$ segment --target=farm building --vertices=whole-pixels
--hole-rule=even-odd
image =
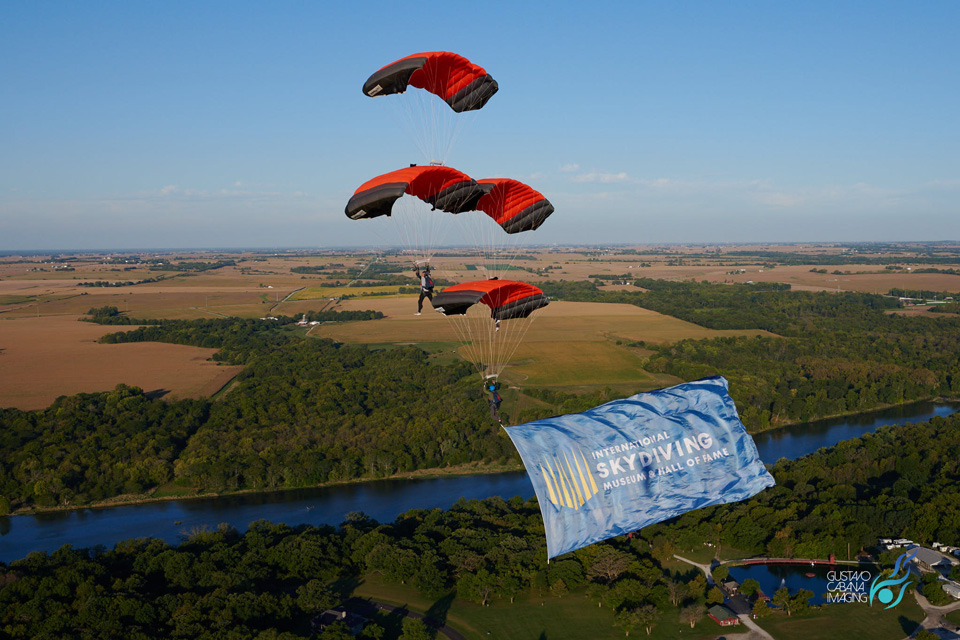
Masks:
[[[708,613],[709,617],[722,626],[733,626],[741,624],[739,618],[729,609],[722,605],[714,605],[708,609]]]

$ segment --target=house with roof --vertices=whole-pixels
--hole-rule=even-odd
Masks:
[[[731,579],[722,582],[721,586],[725,593],[729,596],[733,596],[737,594],[740,587],[740,584],[735,580],[731,578]]]
[[[708,609],[707,613],[709,617],[722,626],[735,626],[740,624],[740,620],[730,609],[723,605],[717,605],[712,606]]]
[[[311,626],[315,632],[321,632],[336,622],[341,622],[345,624],[352,635],[356,636],[360,634],[369,619],[347,611],[342,606],[327,610],[312,619]]]

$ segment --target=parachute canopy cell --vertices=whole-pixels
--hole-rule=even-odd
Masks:
[[[484,69],[457,54],[443,51],[414,54],[400,59],[385,66],[370,76],[363,86],[363,93],[372,97],[406,92],[408,85],[423,89],[440,97],[457,113],[482,108],[498,90],[498,84]]]
[[[554,211],[552,204],[539,192],[524,183],[511,179],[500,178],[480,180],[476,181],[487,194],[477,202],[477,208],[495,220],[509,234],[537,229]]]
[[[441,166],[412,166],[378,176],[361,185],[350,199],[345,209],[346,215],[352,219],[364,219],[391,215],[393,204],[404,194],[415,196],[436,208],[451,213],[475,210],[478,199],[484,196],[484,192],[472,178],[453,168]]]
[[[487,280],[457,284],[447,288],[433,297],[432,304],[436,310],[447,316],[464,315],[471,306],[481,303],[491,308],[491,317],[498,320],[526,318],[534,311],[546,306],[550,301],[538,287],[523,282],[504,280]]]

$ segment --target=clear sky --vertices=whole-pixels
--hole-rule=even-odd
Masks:
[[[420,51],[452,50],[487,68],[501,89],[468,123],[447,163],[475,177],[517,177],[544,193],[557,209],[533,241],[539,243],[759,242],[960,239],[960,2],[502,2],[466,3],[445,2],[0,2],[0,250],[286,246],[337,246],[378,243],[364,223],[347,220],[342,209],[357,186],[369,178],[423,159],[390,101],[409,97],[366,98],[360,88],[371,72],[400,57]]]

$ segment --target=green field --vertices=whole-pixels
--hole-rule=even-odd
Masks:
[[[668,376],[654,376],[643,369],[644,359],[634,350],[618,346],[611,342],[589,341],[564,341],[555,343],[531,342],[520,345],[515,355],[518,364],[509,368],[508,376],[529,385],[567,386],[574,385],[599,385],[633,382],[638,388],[653,389],[675,380]]]
[[[916,628],[924,617],[924,613],[913,597],[905,597],[903,601],[893,609],[887,610],[861,603],[838,603],[802,614],[790,616],[775,614],[757,621],[760,625],[778,640],[825,640],[867,638],[873,640],[894,639],[898,640],[906,637]]]
[[[945,615],[945,618],[954,624],[960,625],[960,610],[955,610]]]
[[[614,625],[613,611],[607,607],[601,608],[580,589],[572,591],[561,599],[550,595],[520,597],[513,604],[506,600],[493,598],[486,607],[457,598],[451,602],[445,616],[446,622],[469,638],[494,638],[506,640],[593,640],[601,638],[624,638],[624,631]],[[679,622],[678,608],[670,607],[664,611],[651,635],[647,636],[643,628],[634,628],[630,636],[663,640],[679,638],[715,638],[719,635],[732,636],[746,632],[744,628],[724,629],[705,616],[693,629]],[[406,605],[411,611],[424,612],[437,609],[434,602],[425,599],[412,589],[401,585],[384,583],[378,576],[368,576],[353,595],[398,605]]]

